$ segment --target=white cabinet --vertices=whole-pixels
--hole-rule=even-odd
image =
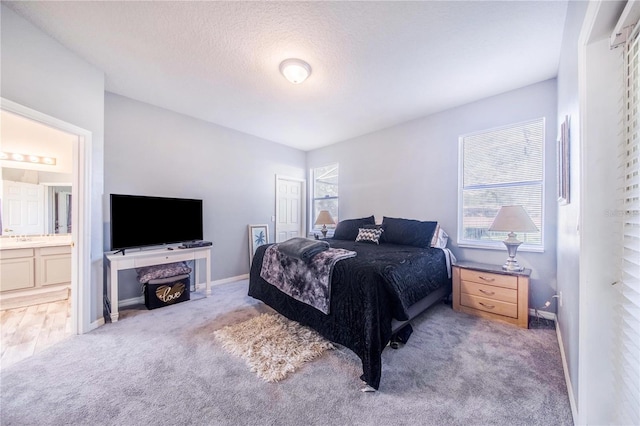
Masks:
[[[7,309],[41,303],[46,303],[68,298],[71,285],[71,248],[68,244],[63,246],[53,246],[29,248],[4,249],[0,251],[0,307]]]
[[[0,292],[15,290],[26,289],[31,289],[35,287],[34,249],[30,248],[24,249],[0,250]]]
[[[37,273],[36,278],[36,286],[42,286],[64,284],[70,285],[71,281],[71,247],[67,246],[55,246],[53,247],[45,247],[37,249],[39,253],[36,257],[36,269]]]

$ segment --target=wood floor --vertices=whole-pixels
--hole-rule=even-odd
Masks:
[[[70,305],[70,299],[54,302],[0,311],[0,369],[5,368],[46,348],[71,336]]]

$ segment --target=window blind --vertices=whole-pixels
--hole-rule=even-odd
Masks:
[[[524,243],[523,249],[543,249],[543,227],[544,141],[545,121],[543,117],[533,120],[465,135],[460,137],[460,169],[459,194],[461,206],[458,213],[458,244],[479,247],[504,247],[502,242],[507,236],[507,232],[497,232],[488,230],[501,207],[505,205],[522,205],[538,228],[538,232],[518,233],[517,238]]]
[[[640,190],[639,163],[640,117],[640,41],[637,24],[624,47],[625,66],[623,125],[624,129],[620,159],[620,169],[622,173],[620,216],[621,220],[621,258],[618,283],[619,295],[616,314],[617,332],[615,349],[616,369],[616,424],[640,425]]]

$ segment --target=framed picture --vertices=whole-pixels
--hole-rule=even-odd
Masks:
[[[570,203],[570,134],[569,129],[570,127],[569,116],[566,116],[560,127],[560,138],[557,145],[557,192],[559,205],[565,205]]]
[[[257,247],[269,243],[269,233],[267,224],[261,224],[257,225],[248,225],[249,233],[249,244],[250,266]]]

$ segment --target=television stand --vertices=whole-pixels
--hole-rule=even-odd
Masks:
[[[204,261],[206,274],[205,287],[205,297],[211,296],[211,246],[187,248],[177,250],[170,250],[170,246],[156,249],[137,251],[126,253],[122,249],[122,255],[117,254],[121,251],[111,252],[104,253],[105,275],[105,280],[107,287],[107,293],[110,303],[110,317],[112,322],[117,322],[119,317],[118,304],[118,271],[123,270],[184,261]],[[195,284],[199,284],[199,268],[195,264]]]

